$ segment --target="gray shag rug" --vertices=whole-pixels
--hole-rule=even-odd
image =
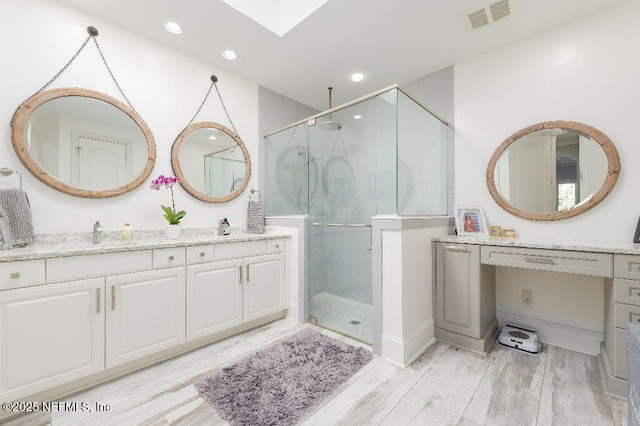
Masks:
[[[216,408],[222,418],[234,425],[292,425],[301,419],[332,393],[337,387],[351,377],[372,359],[371,352],[363,348],[358,348],[308,329],[256,353],[241,361],[203,378],[194,385],[202,398]]]

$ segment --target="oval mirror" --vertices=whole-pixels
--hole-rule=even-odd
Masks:
[[[566,121],[551,121],[532,125],[517,132],[505,140],[495,152],[489,162],[486,174],[487,184],[491,195],[500,206],[514,215],[531,220],[547,221],[564,219],[578,215],[600,203],[611,191],[617,181],[620,171],[620,161],[618,153],[614,145],[608,137],[593,127],[581,123]]]
[[[16,112],[12,126],[12,140],[14,148],[21,161],[32,174],[44,183],[57,190],[75,196],[89,198],[104,198],[119,195],[134,189],[147,179],[155,162],[155,144],[151,131],[134,110],[123,103],[100,92],[78,88],[60,88],[39,93],[25,101]]]
[[[172,152],[172,164],[175,175],[181,179],[181,183],[185,190],[198,199],[206,202],[219,203],[230,201],[240,195],[248,185],[251,169],[251,163],[247,149],[239,137],[229,129],[217,123],[209,122],[199,122],[188,125],[179,135],[173,145]]]

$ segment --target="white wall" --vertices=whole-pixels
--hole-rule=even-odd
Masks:
[[[258,188],[258,86],[200,61],[162,46],[104,21],[51,1],[41,0],[0,0],[0,85],[2,92],[0,99],[0,121],[4,122],[0,135],[0,166],[14,168],[22,173],[24,187],[30,199],[36,233],[72,231],[90,231],[95,220],[101,220],[104,230],[118,230],[127,220],[135,229],[154,229],[163,227],[166,223],[159,205],[170,203],[170,194],[167,190],[153,191],[145,184],[126,194],[112,198],[94,200],[74,197],[54,190],[34,178],[23,166],[12,148],[9,123],[16,108],[54,76],[79,48],[87,37],[86,27],[92,25],[100,31],[97,40],[110,67],[126,96],[154,134],[157,151],[157,160],[149,180],[160,174],[173,175],[170,158],[172,143],[192,118],[209,88],[211,74],[217,75],[219,88],[230,115],[252,158],[252,177],[247,189]],[[204,203],[192,197],[181,188],[176,189],[176,208],[188,211],[181,224],[186,227],[216,226],[219,218],[228,217],[232,226],[246,227],[248,191],[229,203],[221,204]],[[111,79],[94,44],[91,40],[72,65],[49,88],[80,87],[100,91],[126,103]],[[231,128],[214,89],[195,121],[214,121]],[[0,178],[0,188],[17,186],[17,177]]]
[[[637,199],[640,170],[634,161],[640,154],[637,132],[637,103],[640,96],[640,56],[635,54],[640,36],[640,2],[629,2],[610,11],[570,24],[551,32],[455,65],[455,203],[483,205],[489,224],[516,229],[519,236],[624,241],[632,241],[640,210]],[[551,120],[569,120],[585,123],[605,133],[617,147],[621,158],[621,173],[617,184],[609,196],[593,209],[577,217],[555,222],[534,222],[518,218],[501,209],[490,196],[485,181],[486,166],[494,150],[513,133],[532,124]],[[496,303],[500,322],[515,321],[537,328],[541,341],[589,353],[598,353],[603,321],[603,283],[601,278],[545,273],[532,274],[499,267],[496,276]],[[527,306],[521,302],[521,289],[533,290],[533,305]]]
[[[570,24],[551,32],[469,60],[455,65],[455,203],[483,205],[489,224],[515,229],[520,236],[632,241],[640,210],[637,200],[640,169],[634,162],[640,155],[637,129],[640,92],[640,57],[637,53],[637,42],[640,38],[640,2],[633,1],[601,14]],[[505,139],[518,130],[532,124],[550,120],[570,120],[585,123],[602,131],[614,142],[620,154],[622,166],[618,183],[608,197],[593,209],[577,217],[555,222],[533,222],[518,218],[501,209],[490,196],[485,181],[486,166],[493,152]]]

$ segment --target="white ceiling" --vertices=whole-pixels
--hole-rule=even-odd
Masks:
[[[280,37],[220,0],[57,0],[208,63],[319,110],[328,110],[328,87],[333,86],[333,107],[396,83],[405,83],[482,53],[615,6],[629,0],[518,0],[518,9],[515,14],[486,27],[471,31],[466,30],[462,20],[462,15],[495,1],[473,0],[330,0],[305,20]],[[162,26],[167,19],[181,23],[185,31],[179,35],[170,34]],[[222,58],[220,52],[226,48],[236,50],[240,58],[231,62]],[[362,72],[367,76],[362,83],[352,83],[348,76],[356,71]],[[257,2],[269,0],[245,0]]]

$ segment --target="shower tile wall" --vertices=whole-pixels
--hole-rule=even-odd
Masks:
[[[312,268],[314,288],[312,293],[317,294],[328,293],[366,304],[372,304],[370,274],[364,272],[371,271],[371,263],[370,250],[363,253],[358,253],[363,247],[370,248],[370,228],[317,227],[313,229],[312,244],[310,252],[312,257],[311,265],[331,265],[331,268]]]

